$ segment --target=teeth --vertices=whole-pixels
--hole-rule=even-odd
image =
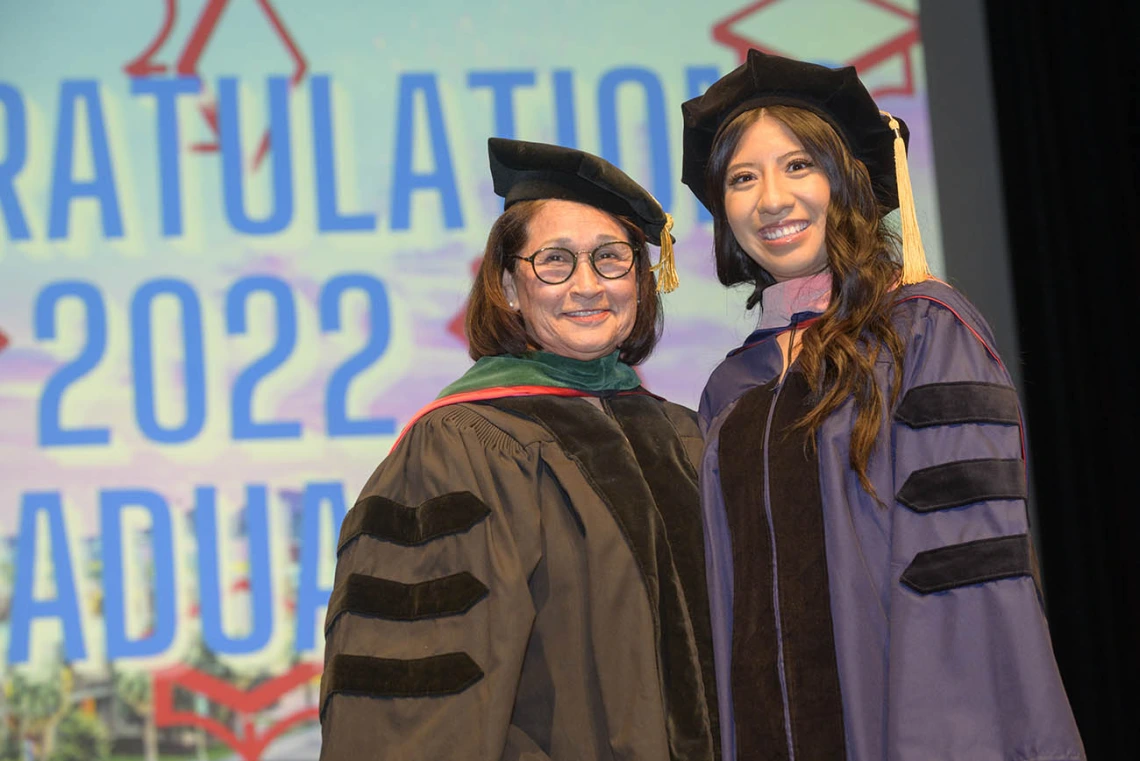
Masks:
[[[773,228],[765,228],[759,232],[760,237],[766,240],[774,240],[792,235],[801,231],[807,228],[808,223],[805,221],[778,226]]]
[[[570,316],[588,316],[601,313],[605,310],[580,310],[582,311],[567,312],[566,314]]]

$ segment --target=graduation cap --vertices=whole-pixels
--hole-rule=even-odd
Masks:
[[[613,214],[629,218],[646,236],[648,240],[661,248],[660,261],[650,269],[658,274],[657,289],[668,293],[678,286],[673,253],[672,218],[651,194],[621,170],[606,160],[582,151],[555,145],[492,137],[487,141],[494,192],[505,199],[504,209],[519,201],[557,199],[583,203]]]
[[[816,64],[770,55],[752,48],[745,62],[709,87],[705,94],[681,104],[684,119],[682,180],[706,208],[710,208],[705,172],[716,137],[722,128],[743,112],[767,106],[784,105],[806,109],[818,115],[834,128],[852,154],[867,166],[876,198],[886,211],[900,208],[903,245],[903,283],[916,283],[930,277],[917,222],[906,154],[909,132],[904,121],[880,110],[856,74],[854,66],[832,69]]]

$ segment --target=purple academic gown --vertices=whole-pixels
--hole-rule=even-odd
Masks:
[[[849,436],[855,413],[850,401],[833,413],[817,432],[813,452],[789,425],[806,405],[806,384],[794,365],[781,383],[782,360],[772,331],[757,334],[716,368],[701,399],[700,419],[706,442],[701,475],[709,591],[724,761],[760,759],[1038,761],[1084,759],[1083,748],[1054,659],[1038,586],[1026,512],[1023,440],[1018,400],[985,322],[966,299],[947,285],[934,280],[900,289],[893,321],[905,345],[900,394],[882,426],[867,472],[883,506],[863,489],[849,463]],[[893,373],[888,359],[880,357],[875,376],[882,390]]]

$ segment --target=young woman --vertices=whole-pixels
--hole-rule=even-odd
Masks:
[[[1027,520],[1023,441],[1018,400],[984,320],[962,295],[928,275],[918,236],[905,161],[906,124],[880,111],[851,67],[837,70],[751,51],[745,63],[684,105],[684,181],[713,214],[717,271],[724,285],[753,284],[747,307],[761,306],[759,329],[715,370],[702,398],[701,419],[707,442],[701,474],[723,759],[870,760],[953,759],[1079,759],[1083,749],[1054,660],[1039,593]],[[902,244],[882,218],[901,204]]]

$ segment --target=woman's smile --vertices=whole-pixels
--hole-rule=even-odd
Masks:
[[[769,245],[785,245],[797,242],[801,238],[801,234],[807,230],[809,223],[805,220],[796,220],[794,221],[785,221],[764,226],[758,231],[758,235]]]
[[[563,316],[581,323],[594,323],[602,321],[611,313],[609,309],[584,309],[564,312]]]

